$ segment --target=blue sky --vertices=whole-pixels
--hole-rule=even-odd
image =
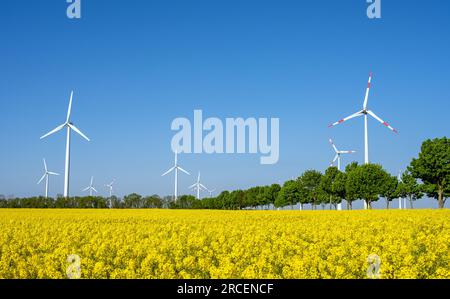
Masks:
[[[172,119],[179,117],[193,118],[193,109],[202,109],[205,117],[280,117],[280,161],[275,165],[259,165],[259,155],[181,155],[180,164],[194,174],[201,170],[205,186],[219,190],[243,188],[283,181],[311,168],[324,170],[334,156],[327,138],[332,137],[339,147],[358,150],[358,154],[343,159],[344,165],[353,160],[363,162],[363,120],[357,119],[330,130],[326,125],[361,109],[369,71],[374,73],[369,104],[370,108],[400,131],[397,136],[371,119],[369,123],[371,161],[382,165],[395,175],[416,156],[424,139],[446,136],[450,127],[447,116],[450,105],[449,77],[450,61],[449,57],[450,5],[447,1],[382,1],[382,19],[372,21],[366,17],[366,0],[336,1],[212,0],[154,1],[82,0],[82,19],[72,20],[66,18],[66,0],[36,1],[4,0],[0,10],[0,141],[0,194],[22,196],[43,194],[43,186],[35,185],[43,171],[42,158],[46,156],[50,169],[64,173],[65,134],[61,132],[42,142],[39,137],[64,121],[70,90],[75,89],[72,121],[93,140],[89,143],[76,136],[72,140],[71,194],[79,195],[93,174],[100,193],[106,195],[104,184],[117,177],[117,193],[172,194],[173,178],[159,176],[173,164],[170,142],[174,133],[170,129]],[[63,177],[51,179],[51,195],[63,192]],[[180,176],[180,190],[184,192],[196,180],[194,176]],[[435,206],[434,202],[422,201],[421,206]]]

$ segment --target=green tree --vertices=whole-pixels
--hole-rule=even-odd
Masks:
[[[337,195],[335,196],[339,197],[341,202],[346,199],[346,188],[345,188],[347,176],[346,177],[346,173],[342,172],[339,172],[336,177],[333,186],[333,192]],[[351,206],[349,205],[347,201],[347,206],[348,210]]]
[[[398,182],[398,178],[394,176],[387,174],[386,179],[385,177],[385,182],[382,187],[382,191],[381,195],[386,199],[386,206],[388,210],[390,207],[390,203],[395,199],[399,198],[400,196],[398,188],[399,183]]]
[[[301,194],[306,197],[308,203],[312,203],[313,209],[316,209],[316,206],[321,203],[324,198],[324,194],[323,190],[321,190],[320,186],[322,178],[322,174],[318,171],[314,170],[305,171],[299,179],[299,185],[301,190]]]
[[[444,137],[440,139],[426,140],[422,145],[418,158],[413,159],[408,169],[414,178],[422,180],[424,184],[424,189],[428,196],[437,199],[439,208],[444,208],[446,200],[450,195],[450,139]]]
[[[380,195],[384,193],[386,188],[385,185],[390,175],[379,165],[371,164],[365,164],[352,169],[348,172],[347,177],[346,187],[347,195],[353,199],[361,199],[365,201],[369,209],[373,208],[371,204],[379,199]]]
[[[342,201],[342,199],[339,195],[337,191],[339,187],[335,185],[341,182],[337,181],[340,172],[337,168],[337,167],[332,166],[327,169],[322,177],[320,184],[320,189],[322,189],[325,194],[327,199],[329,199],[330,208],[330,210],[333,205],[336,210],[338,204]]]
[[[356,189],[354,185],[354,181],[353,179],[355,175],[351,174],[357,170],[358,170],[359,166],[357,162],[353,162],[349,164],[348,164],[345,169],[345,176],[338,178],[340,182],[345,184],[344,187],[345,198],[347,202],[348,206],[348,209],[352,210],[353,202],[359,199],[356,193],[355,194]],[[349,180],[349,176],[351,176],[352,180]]]
[[[398,191],[399,197],[404,198],[408,198],[410,204],[410,208],[413,209],[413,201],[414,201],[423,197],[423,186],[418,183],[417,181],[408,170],[403,173],[401,177],[401,181],[398,185]]]
[[[141,195],[134,193],[131,194],[124,197],[124,204],[126,208],[130,208],[135,209],[141,208],[143,203]]]
[[[276,207],[283,207],[291,204],[291,208],[300,200],[298,186],[297,182],[293,180],[288,180],[290,181],[286,181],[278,194],[275,204]]]

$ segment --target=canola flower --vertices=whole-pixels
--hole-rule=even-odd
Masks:
[[[116,279],[151,278],[207,278],[251,278],[364,279],[368,278],[368,268],[377,272],[372,276],[383,279],[404,278],[450,278],[450,210],[366,211],[215,211],[151,210],[0,210],[0,278],[26,279],[43,278],[61,279],[72,278]],[[379,265],[369,265],[368,260],[377,260]]]

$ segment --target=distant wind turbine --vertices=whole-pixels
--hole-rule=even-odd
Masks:
[[[109,198],[111,198],[113,193],[113,186],[116,180],[114,178],[113,180],[110,184],[106,184],[105,187],[107,187],[109,190]]]
[[[392,131],[398,134],[397,130],[392,127],[386,122],[380,118],[372,111],[367,109],[368,100],[371,84],[372,76],[371,72],[369,75],[368,83],[366,91],[363,105],[363,109],[349,116],[334,123],[329,125],[329,127],[333,127],[353,118],[359,117],[360,116],[364,116],[364,130],[365,152],[365,164],[369,164],[369,158],[368,125],[368,114],[374,118]],[[366,210],[368,208],[366,202],[363,203]]]
[[[48,198],[49,181],[49,177],[50,175],[59,176],[59,174],[57,173],[48,171],[47,164],[45,158],[43,160],[44,164],[44,168],[45,170],[44,174],[41,178],[37,184],[39,185],[44,179],[46,180],[45,187],[45,198]]]
[[[93,183],[94,177],[92,176],[91,178],[90,185],[86,188],[82,190],[84,192],[89,191],[90,197],[94,196],[93,195],[93,191],[97,193],[99,192],[94,188]]]
[[[337,167],[340,172],[341,170],[341,155],[344,154],[352,154],[357,152],[352,150],[350,151],[346,150],[342,151],[343,150],[338,150],[332,139],[330,137],[329,141],[333,148],[336,154],[331,164],[331,166],[334,166],[334,164],[337,160],[338,164],[338,166]],[[338,203],[337,210],[342,210],[342,203]]]
[[[83,134],[70,120],[72,104],[73,96],[73,92],[72,90],[70,97],[69,105],[66,119],[65,123],[64,123],[48,133],[42,136],[40,139],[43,139],[65,128],[67,129],[66,150],[65,166],[64,185],[64,197],[67,198],[69,197],[69,185],[70,163],[70,144],[71,130],[73,130],[89,142],[91,140]]]
[[[337,160],[338,164],[338,170],[341,171],[341,155],[344,154],[351,154],[356,153],[356,151],[350,150],[351,151],[346,150],[342,151],[343,150],[338,150],[332,139],[330,137],[329,141],[333,148],[336,154],[331,164],[332,167]]]
[[[197,182],[190,186],[189,189],[191,189],[196,190],[197,194],[197,199],[200,199],[200,191],[204,190],[205,191],[209,190],[204,186],[204,185],[200,183],[200,173],[199,171]]]
[[[212,198],[212,195],[214,191],[215,193],[216,189],[211,189],[213,190],[207,190],[209,194],[210,198]]]
[[[175,181],[174,200],[176,201],[178,198],[178,170],[185,173],[185,174],[190,175],[190,173],[185,170],[178,165],[178,152],[175,152],[175,163],[173,167],[163,174],[161,175],[164,176],[165,176],[173,171],[175,172]]]

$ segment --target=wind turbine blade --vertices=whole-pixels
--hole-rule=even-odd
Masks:
[[[47,173],[45,173],[38,182],[37,184],[39,184],[44,180],[47,175]]]
[[[197,187],[197,183],[194,184],[188,187],[188,189],[191,189]]]
[[[368,85],[366,91],[365,98],[363,106],[364,110],[367,108],[368,98],[370,90],[371,85],[372,73],[369,74]]]
[[[45,158],[43,160],[44,164],[45,172],[48,172],[47,166]]]
[[[59,176],[60,174],[53,172],[46,172],[50,175],[52,175]]]
[[[398,133],[398,131],[392,127],[386,122],[384,121],[380,118],[372,111],[370,111],[370,110],[366,112],[369,114],[385,126],[395,133]]]
[[[179,168],[177,169],[183,172],[188,175],[190,175],[190,173],[180,167],[176,167]]]
[[[175,166],[171,168],[168,170],[168,171],[161,175],[162,176],[164,176],[170,173],[174,170],[175,170],[176,167]]]
[[[91,181],[90,186],[94,185],[93,184],[93,179],[94,179],[92,175],[91,177]]]
[[[70,128],[74,130],[74,131],[80,135],[85,139],[88,141],[90,141],[90,139],[81,132],[77,127],[72,124],[68,123],[70,124],[68,124]]]
[[[202,188],[206,191],[208,191],[208,190],[203,184],[200,184],[198,185]]]
[[[48,133],[46,134],[39,138],[42,139],[43,139],[59,131],[64,128],[66,124],[63,124],[59,126]]]
[[[357,152],[355,151],[341,151],[338,153],[345,154],[352,154]]]
[[[363,111],[358,111],[360,112],[357,112],[349,116],[334,123],[329,125],[329,127],[333,127],[342,123],[346,121],[356,117],[361,116],[363,115]]]
[[[72,105],[73,95],[73,91],[71,91],[70,99],[68,109],[66,121],[66,123],[69,123],[71,112]]]
[[[334,163],[338,160],[339,156],[337,153],[336,155],[332,162],[332,165],[334,165]]]
[[[84,192],[90,190],[90,187],[88,187],[82,190]]]
[[[334,149],[337,154],[338,152],[338,150],[334,143],[332,139],[330,137],[329,141],[332,146]]]
[[[99,192],[93,187],[92,186],[92,190],[97,193]]]

